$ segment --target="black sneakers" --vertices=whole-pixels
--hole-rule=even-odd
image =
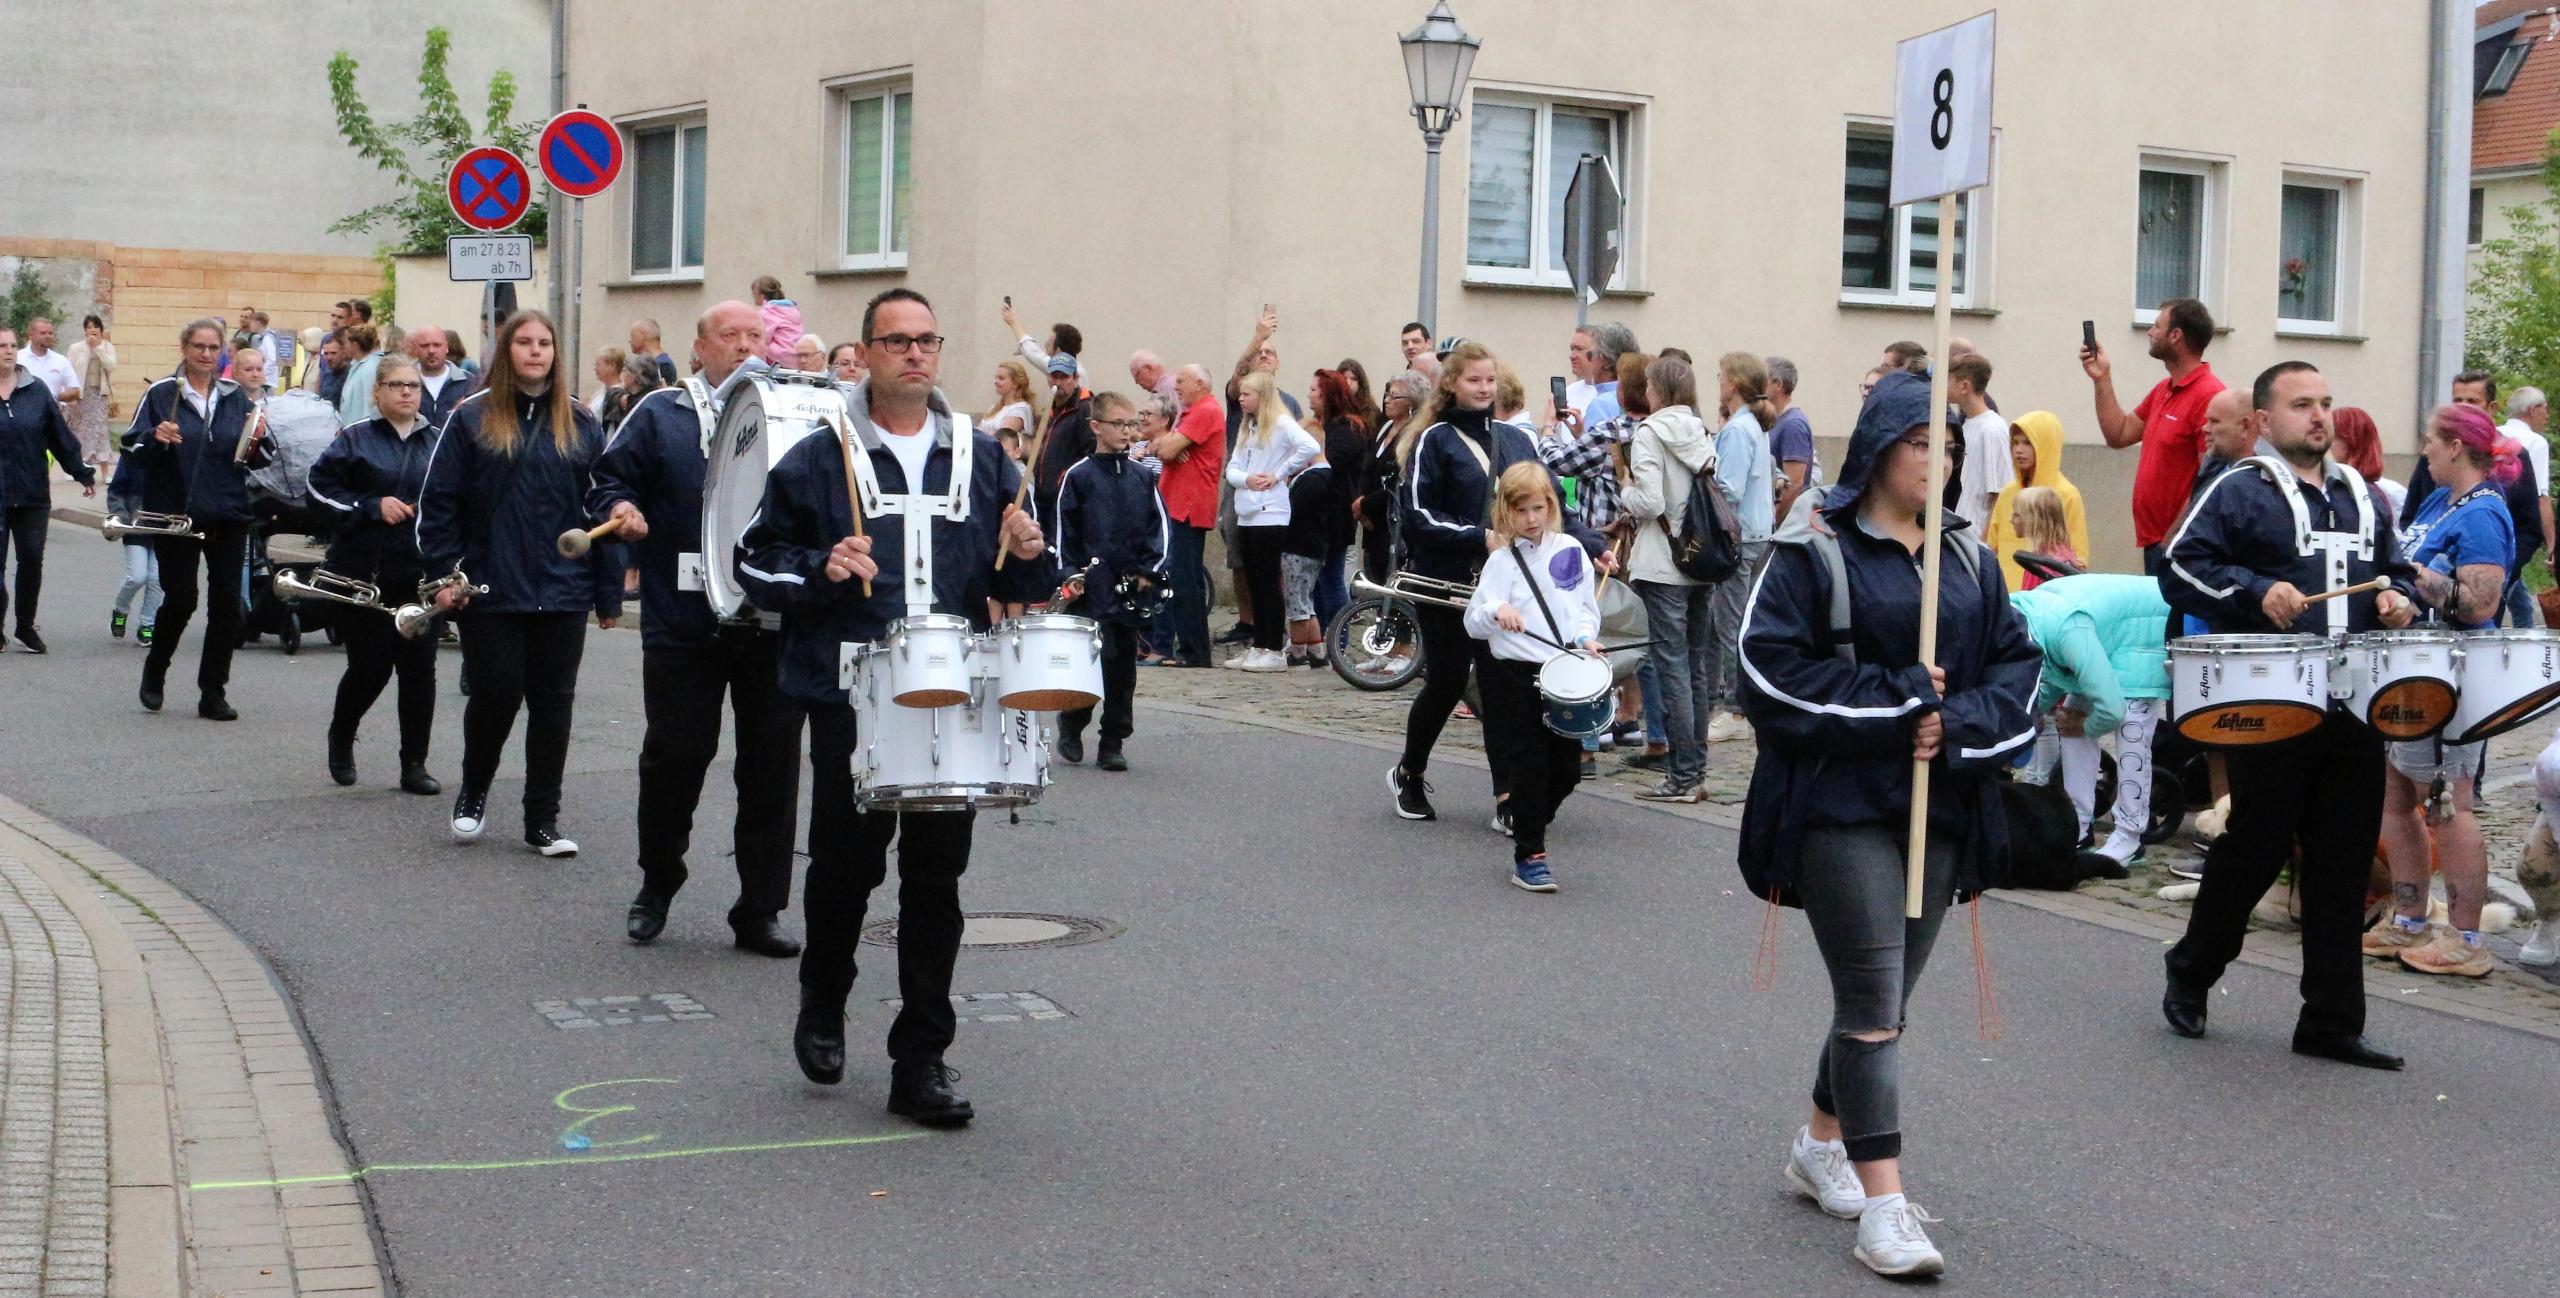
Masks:
[[[1423,777],[1406,773],[1400,765],[1389,770],[1388,781],[1397,816],[1410,820],[1436,820],[1436,812],[1428,800],[1429,785]]]
[[[578,852],[578,844],[558,834],[555,827],[550,825],[534,825],[527,828],[524,835],[525,843],[545,858],[559,858],[573,856]]]
[[[458,794],[451,822],[452,837],[459,843],[477,842],[485,827],[485,791],[465,788]]]
[[[47,653],[46,644],[34,628],[30,626],[19,629],[16,637],[26,652],[39,655]]]

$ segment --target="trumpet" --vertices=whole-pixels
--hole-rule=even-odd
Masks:
[[[1472,584],[1431,578],[1404,572],[1391,574],[1385,585],[1372,582],[1363,576],[1353,578],[1353,588],[1360,593],[1465,610],[1473,594]]]
[[[394,611],[381,603],[380,589],[377,585],[315,567],[308,579],[295,576],[290,570],[279,569],[271,583],[276,594],[287,599],[320,599],[388,613]]]
[[[396,629],[402,637],[414,639],[424,635],[440,612],[435,606],[436,597],[446,589],[458,590],[464,598],[489,593],[489,586],[472,584],[458,565],[450,575],[420,582],[417,602],[400,607],[394,615]]]
[[[118,541],[134,538],[167,538],[203,540],[204,536],[195,530],[192,519],[184,514],[170,514],[137,510],[130,519],[108,517],[101,528],[106,539]]]

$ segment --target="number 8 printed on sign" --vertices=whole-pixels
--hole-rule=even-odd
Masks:
[[[1970,20],[1901,42],[1897,48],[1896,110],[1889,202],[1897,207],[1987,185],[1990,167],[1996,14],[1985,13]]]

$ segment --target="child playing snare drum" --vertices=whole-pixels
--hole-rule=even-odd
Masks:
[[[1470,635],[1488,642],[1494,663],[1479,675],[1488,751],[1498,785],[1509,791],[1514,857],[1512,883],[1526,891],[1556,892],[1544,838],[1555,811],[1580,778],[1581,740],[1548,729],[1538,679],[1540,667],[1572,645],[1597,654],[1600,619],[1594,567],[1580,544],[1561,530],[1562,509],[1546,466],[1531,462],[1512,465],[1498,480],[1490,522],[1499,548],[1488,558],[1463,618]]]

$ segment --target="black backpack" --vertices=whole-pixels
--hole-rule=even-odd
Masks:
[[[1741,569],[1741,527],[1737,514],[1713,474],[1715,463],[1712,459],[1693,476],[1681,525],[1674,531],[1667,518],[1658,520],[1670,542],[1672,563],[1683,576],[1702,583],[1719,583],[1731,577]]]

